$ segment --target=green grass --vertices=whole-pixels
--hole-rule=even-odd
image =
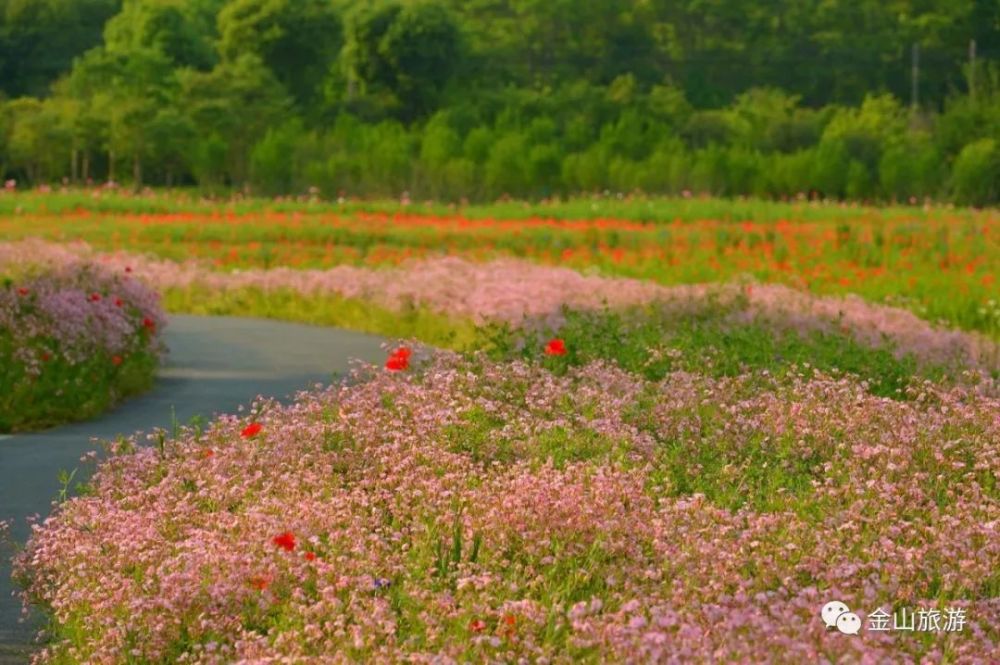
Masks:
[[[929,217],[976,217],[975,210],[940,206],[926,210],[922,207],[899,205],[880,206],[802,201],[784,202],[750,198],[738,199],[666,196],[634,196],[619,198],[615,196],[588,196],[545,202],[508,201],[460,206],[446,203],[418,202],[405,206],[394,200],[302,201],[277,201],[265,198],[231,199],[224,197],[204,198],[197,190],[159,190],[151,196],[106,192],[97,198],[82,189],[44,194],[25,192],[0,197],[0,216],[17,212],[58,214],[83,210],[102,213],[135,214],[232,212],[238,214],[269,211],[278,212],[356,213],[363,212],[392,214],[399,213],[426,215],[461,215],[470,219],[524,219],[538,217],[561,219],[594,219],[607,218],[655,222],[692,221],[704,219],[769,222],[791,219],[814,221],[852,220],[859,217],[894,218],[905,216],[921,219]]]
[[[891,347],[871,348],[839,333],[814,333],[806,335],[783,330],[764,320],[737,325],[728,321],[731,310],[717,304],[707,303],[699,309],[678,313],[669,308],[655,305],[622,311],[566,312],[566,324],[557,331],[525,332],[497,326],[482,330],[488,352],[496,359],[522,358],[544,363],[557,373],[597,360],[606,360],[651,380],[659,380],[672,371],[682,370],[717,377],[738,375],[750,370],[765,370],[778,377],[792,372],[810,374],[818,370],[827,374],[839,372],[854,374],[867,381],[872,394],[897,398],[904,397],[906,387],[916,380],[946,378],[949,368],[920,363],[912,356],[896,357]],[[544,354],[544,341],[555,334],[566,342],[567,355],[550,357]]]
[[[220,293],[197,287],[183,289],[168,289],[163,295],[162,305],[171,312],[206,315],[247,316],[345,328],[400,339],[416,339],[437,347],[461,350],[476,348],[479,337],[476,326],[470,321],[457,320],[419,307],[408,307],[401,311],[393,311],[362,300],[346,298],[334,295],[309,296],[288,290],[263,291],[254,287]]]

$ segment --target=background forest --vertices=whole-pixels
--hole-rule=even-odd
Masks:
[[[244,189],[267,195],[296,194],[316,187],[324,197],[410,195],[416,198],[491,200],[505,195],[532,198],[601,190],[781,197],[806,193],[838,198],[896,200],[926,197],[987,206],[1000,198],[1000,0],[449,0],[360,2],[328,0],[0,0],[0,176],[32,185],[109,180],[141,185]]]

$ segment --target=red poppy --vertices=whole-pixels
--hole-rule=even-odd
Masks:
[[[296,539],[293,533],[289,531],[286,531],[274,537],[272,541],[275,545],[287,551],[293,551],[296,546]]]
[[[214,455],[214,451],[211,449],[205,449],[202,454],[203,457],[207,459],[208,458],[212,457]]]
[[[22,287],[17,289],[17,293],[21,296],[26,296],[30,293],[29,289]]]
[[[40,359],[44,362],[48,362],[53,357],[47,352],[42,352],[40,355]]]
[[[565,355],[567,352],[564,340],[560,338],[552,338],[546,345],[544,351],[546,355],[559,356]]]
[[[127,273],[131,273],[132,271],[132,270],[131,266],[126,266],[125,268],[125,272]]]
[[[154,332],[156,326],[154,321],[150,317],[145,317],[142,322],[144,327],[151,332]]]
[[[97,293],[93,293],[89,296],[89,300],[92,302],[99,302],[101,299],[101,295]]]
[[[241,435],[244,438],[251,438],[255,436],[260,433],[262,429],[262,424],[254,422],[247,426],[242,430]]]
[[[116,298],[114,302],[114,304],[118,307],[122,307],[124,303],[123,303],[122,299],[118,298]]]
[[[111,363],[115,366],[117,366],[121,365],[123,361],[122,357],[118,355],[114,355],[111,359]]]
[[[486,626],[486,624],[483,620],[479,619],[473,619],[469,625],[469,629],[473,632],[480,632],[484,630]]]
[[[385,364],[386,369],[392,371],[399,371],[407,369],[409,365],[408,357],[395,355],[391,355],[387,360]]]
[[[270,582],[270,578],[266,576],[260,575],[261,576],[256,576],[250,579],[250,584],[255,588],[261,591],[265,590],[269,586]]]
[[[314,561],[317,557],[317,556],[314,552],[308,551],[309,552],[305,552],[304,556],[306,560],[310,561]]]
[[[504,624],[511,627],[515,625],[516,621],[516,617],[511,614],[505,614],[502,620]]]
[[[392,355],[408,359],[411,357],[412,353],[411,348],[403,346],[395,350]]]

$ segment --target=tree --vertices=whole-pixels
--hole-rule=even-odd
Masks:
[[[100,43],[104,23],[120,9],[121,0],[0,0],[0,90],[11,96],[29,95],[38,96],[44,95],[53,81],[59,76],[69,70],[74,58]]]
[[[181,94],[190,120],[197,129],[199,143],[203,142],[210,147],[199,157],[202,180],[227,179],[232,185],[243,186],[248,181],[250,150],[278,120],[287,116],[292,103],[283,87],[258,56],[243,53],[234,60],[223,61],[210,72],[180,71]]]
[[[438,3],[422,2],[404,5],[389,3],[366,7],[356,12],[352,18],[345,53],[353,82],[360,85],[362,94],[377,95],[387,92],[395,99],[386,103],[392,110],[394,100],[399,114],[406,121],[422,117],[434,110],[442,92],[450,80],[461,55],[459,28],[449,11]]]
[[[300,106],[307,107],[316,100],[321,84],[337,57],[343,41],[341,21],[330,0],[232,0],[218,14],[219,49],[222,56],[231,63],[242,55],[250,54],[259,57]]]
[[[62,172],[69,161],[67,147],[68,143],[67,128],[60,120],[59,110],[55,104],[30,98],[19,98],[6,104],[4,108],[8,162],[7,168],[16,173],[21,173],[28,182],[37,184]]]
[[[108,22],[105,28],[105,49],[110,53],[120,53],[127,54],[144,49],[152,49],[164,56],[175,67],[188,67],[205,70],[210,68],[216,61],[209,28],[197,14],[193,13],[183,0],[126,0],[122,11]]]

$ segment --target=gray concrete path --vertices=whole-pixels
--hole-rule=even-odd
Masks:
[[[233,413],[240,404],[248,404],[258,395],[285,398],[318,382],[330,383],[334,376],[346,373],[353,358],[377,362],[384,359],[380,338],[355,332],[264,320],[223,317],[174,316],[164,334],[170,352],[154,389],[96,420],[25,435],[0,436],[0,519],[16,519],[13,536],[23,544],[29,531],[24,518],[35,513],[46,517],[59,490],[58,472],[62,469],[69,471],[80,466],[79,458],[86,452],[98,448],[91,438],[112,439],[120,434],[171,426],[173,414],[183,424],[198,414],[207,418],[219,413]],[[28,646],[38,625],[36,616],[26,623],[19,623],[20,601],[12,597],[9,560],[6,554],[0,557],[0,664],[27,662]]]

